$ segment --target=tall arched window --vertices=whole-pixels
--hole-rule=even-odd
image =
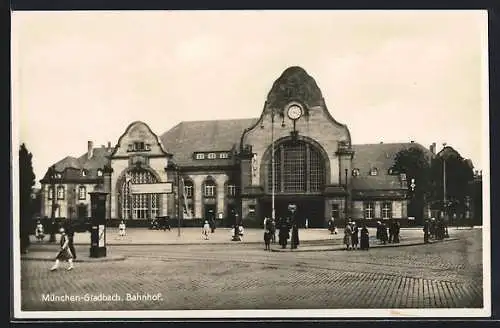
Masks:
[[[289,141],[280,144],[275,147],[274,163],[275,189],[275,193],[294,193],[321,192],[325,183],[325,167],[322,156],[319,150],[311,144],[301,141]],[[267,179],[267,191],[272,192],[272,181],[273,177],[272,170],[272,163],[270,158],[268,162]]]
[[[133,218],[142,219],[150,219],[156,217],[160,211],[160,194],[130,194],[130,184],[142,184],[157,183],[158,181],[156,177],[149,171],[142,169],[137,170],[134,170],[129,173],[129,178],[124,180],[120,190],[121,214],[121,219],[129,219]]]

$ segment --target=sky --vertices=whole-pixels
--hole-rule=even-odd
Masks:
[[[336,120],[349,126],[353,144],[415,141],[427,147],[435,141],[439,151],[443,142],[455,148],[464,158],[470,158],[477,170],[489,166],[488,153],[487,15],[485,11],[262,11],[216,11],[14,12],[12,16],[12,98],[14,148],[24,142],[33,156],[33,165],[37,181],[42,178],[49,166],[67,156],[80,156],[86,152],[88,139],[98,146],[110,143],[114,146],[130,122],[145,121],[158,136],[182,121],[258,117],[273,83],[288,66],[301,66],[314,78],[322,92],[329,111]]]

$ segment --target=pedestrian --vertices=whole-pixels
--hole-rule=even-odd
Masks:
[[[305,220],[305,228],[308,229],[309,223],[307,222],[309,222],[307,217]]]
[[[215,220],[216,219],[212,218],[210,220],[210,225],[211,233],[214,233],[215,231]]]
[[[359,234],[358,236],[359,230],[359,229],[355,222],[353,222],[352,227],[352,235],[351,237],[352,249],[354,249],[354,250],[358,248],[359,238]]]
[[[389,234],[388,243],[392,243],[393,242],[394,234],[394,222],[392,219],[389,223]]]
[[[346,250],[349,250],[351,246],[351,242],[352,232],[351,225],[348,223],[345,228],[344,231],[344,236],[343,241],[346,246]]]
[[[333,218],[332,216],[328,222],[328,229],[330,232],[330,234],[332,234],[336,233],[335,228],[334,221],[334,217]]]
[[[426,219],[424,223],[423,231],[424,233],[424,242],[425,244],[429,243],[430,231],[430,223],[428,219]]]
[[[369,248],[369,232],[366,226],[366,224],[363,224],[361,231],[360,245],[360,249],[363,250],[368,250]]]
[[[433,217],[432,217],[430,222],[429,223],[429,238],[434,239],[436,236],[436,219]]]
[[[381,239],[381,232],[382,228],[381,223],[380,221],[377,221],[376,232],[376,239],[380,241]]]
[[[37,223],[35,231],[35,236],[38,241],[42,241],[43,240],[45,236],[44,232],[44,228],[40,220],[38,220]]]
[[[69,265],[67,269],[68,271],[73,269],[74,268],[73,263],[73,254],[72,254],[70,249],[69,248],[69,239],[65,232],[65,230],[62,226],[59,231],[61,235],[60,242],[60,249],[57,255],[56,254],[56,259],[55,264],[51,267],[51,271],[57,270],[61,261],[68,261]]]
[[[286,248],[288,239],[290,238],[289,233],[289,228],[287,223],[285,220],[281,220],[281,222],[279,230],[279,244],[281,245],[282,249],[285,249]]]
[[[383,244],[386,244],[388,240],[387,227],[385,223],[381,223],[381,240]]]
[[[270,220],[266,217],[264,217],[263,225],[264,229],[266,229],[268,220]]]
[[[298,225],[295,221],[292,225],[291,240],[291,248],[296,250],[299,244],[299,238]]]
[[[205,220],[204,224],[202,228],[202,238],[205,238],[203,239],[207,240],[209,239],[208,237],[210,230],[210,226],[208,220]]]
[[[399,243],[400,241],[400,225],[399,221],[395,220],[394,225],[394,238],[393,242],[395,243]]]
[[[77,260],[76,259],[77,257],[76,252],[74,246],[74,228],[71,219],[69,219],[66,225],[65,232],[68,238],[69,245],[68,245],[72,255],[73,259]]]
[[[276,221],[275,219],[271,219],[271,238],[272,238],[271,240],[274,245],[276,242]]]
[[[126,226],[123,220],[122,220],[119,225],[119,235],[120,237],[124,237],[126,234]]]

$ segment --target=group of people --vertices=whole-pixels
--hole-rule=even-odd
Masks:
[[[289,239],[290,241],[291,249],[297,249],[300,243],[299,239],[298,226],[297,222],[291,218],[279,218],[277,223],[273,218],[264,217],[264,239],[266,250],[270,250],[270,244],[276,242],[276,232],[279,228],[278,238],[278,242],[281,248],[285,249],[288,244]]]
[[[388,225],[384,222],[377,221],[377,228],[376,237],[380,242],[384,244],[389,243],[400,243],[400,223],[396,220],[391,220]]]
[[[424,233],[424,241],[425,243],[429,243],[429,239],[441,240],[448,237],[446,224],[445,224],[444,220],[440,219],[440,218],[437,220],[434,218],[429,219],[425,220],[423,229]]]
[[[344,230],[344,236],[343,241],[346,246],[346,250],[356,250],[354,249],[369,250],[369,232],[365,224],[363,224],[360,230],[356,222],[349,220]]]

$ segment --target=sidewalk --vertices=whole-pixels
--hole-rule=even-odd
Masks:
[[[273,252],[313,252],[336,251],[346,251],[346,246],[340,243],[335,245],[310,246],[300,246],[296,249],[290,249],[290,243],[288,243],[287,248],[284,249],[280,248],[275,248],[270,250]],[[406,246],[427,245],[423,242],[423,238],[413,238],[399,241],[401,243],[393,243],[381,244],[374,238],[370,236],[370,249],[377,248],[402,247]],[[450,237],[442,240],[430,240],[429,244],[439,243],[444,242],[458,240],[458,238],[454,238]],[[357,251],[362,251],[358,249]]]
[[[203,239],[201,233],[201,228],[181,228],[181,232],[179,237],[177,228],[174,228],[170,231],[156,230],[150,230],[146,228],[131,228],[127,229],[127,235],[123,237],[118,237],[118,229],[113,227],[106,228],[106,245],[180,245],[203,244],[233,244],[238,243],[248,244],[263,243],[263,229],[245,229],[245,233],[239,242],[231,241],[232,234],[230,228],[216,228],[215,233],[211,233],[208,240]],[[299,237],[301,244],[330,244],[341,243],[343,236],[343,230],[339,229],[338,233],[333,235],[326,229],[299,229]],[[423,241],[423,232],[421,229],[403,228],[400,232],[402,242],[408,239],[416,238]],[[75,233],[74,240],[74,245],[90,245],[90,233],[86,232],[82,233]],[[44,241],[38,242],[33,235],[30,237],[32,245],[38,245],[55,244],[48,242],[49,235],[46,235]],[[370,237],[376,236],[376,228],[368,228]],[[56,238],[58,242],[61,236],[57,234]],[[454,229],[449,229],[451,234]],[[278,238],[278,231],[275,236]]]

